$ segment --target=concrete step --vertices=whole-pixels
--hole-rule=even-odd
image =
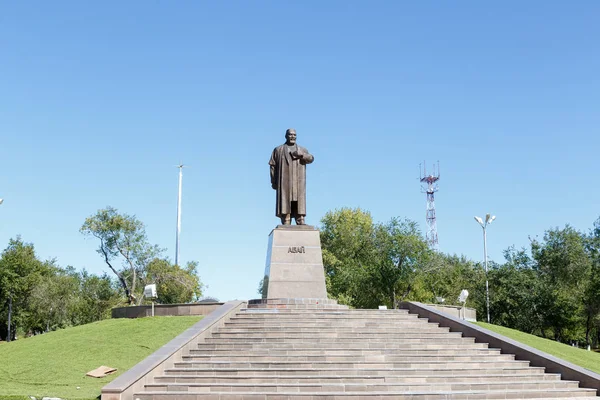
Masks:
[[[383,313],[363,312],[343,310],[288,310],[284,309],[278,310],[259,310],[254,309],[250,310],[243,310],[235,314],[235,317],[245,317],[258,318],[265,317],[269,318],[278,317],[285,318],[293,316],[299,316],[302,318],[323,317],[342,318],[340,317],[355,318],[377,319],[394,318],[411,318],[415,319],[419,318],[417,314],[410,314],[407,312]]]
[[[324,310],[328,311],[337,310],[349,310],[348,306],[342,305],[336,305],[330,304],[326,305],[316,304],[296,304],[292,305],[276,304],[270,304],[268,305],[263,305],[254,307],[250,306],[241,310],[248,311],[254,311],[258,309],[265,310],[275,309],[276,310],[281,310],[285,309],[290,310]]]
[[[305,320],[310,319],[321,320],[327,318],[338,320],[345,318],[353,321],[357,320],[376,321],[413,321],[426,320],[426,317],[421,317],[417,314],[402,313],[402,314],[379,315],[365,314],[357,314],[337,312],[329,313],[317,313],[319,312],[309,313],[305,312],[301,313],[264,312],[238,312],[230,317],[234,320],[274,320],[279,319],[284,320],[288,320],[292,317],[296,317]]]
[[[239,313],[232,317],[236,319],[253,319],[258,320],[263,319],[267,320],[292,319],[308,320],[311,319],[315,320],[326,319],[337,320],[341,319],[352,320],[363,320],[370,321],[379,320],[383,321],[390,320],[395,320],[399,321],[406,320],[410,320],[414,321],[419,320],[424,320],[427,318],[419,318],[418,315],[412,314],[397,314],[383,315],[361,314],[352,314],[340,312],[324,313],[282,313],[251,312],[253,313]]]
[[[401,322],[371,323],[339,321],[305,322],[304,323],[296,321],[277,323],[269,321],[256,321],[251,320],[247,321],[228,323],[224,324],[223,328],[227,329],[231,328],[236,329],[261,329],[265,330],[276,329],[296,329],[300,328],[321,329],[327,330],[334,329],[364,329],[368,330],[375,329],[428,329],[448,329],[445,327],[441,327],[436,323],[431,323],[420,321]]]
[[[488,349],[488,343],[475,343],[467,338],[463,338],[463,340],[450,343],[441,343],[436,341],[436,343],[402,342],[375,342],[371,343],[363,341],[351,341],[343,343],[339,342],[321,343],[289,343],[282,342],[278,343],[250,342],[246,343],[240,342],[230,342],[220,339],[215,342],[202,342],[197,345],[198,350],[279,350],[283,349],[288,350],[319,350],[323,349],[330,350],[342,350],[346,349],[363,350],[391,350],[395,349],[402,350],[427,350],[450,349],[454,350],[479,349]]]
[[[415,316],[401,316],[385,318],[381,318],[354,316],[313,316],[291,315],[259,315],[255,316],[243,315],[237,317],[233,317],[231,322],[236,323],[273,323],[273,324],[294,322],[299,323],[339,323],[339,322],[351,324],[379,324],[377,323],[388,324],[415,323],[429,323],[429,318],[418,318]]]
[[[163,375],[155,378],[157,382],[196,383],[293,383],[330,383],[334,382],[347,383],[391,383],[395,382],[404,383],[412,383],[445,384],[449,382],[456,383],[475,383],[504,382],[508,381],[519,382],[560,381],[560,374],[545,374],[538,371],[537,373],[523,374],[474,374],[461,376],[440,374],[435,376],[428,375],[394,376],[370,375],[346,375],[342,374],[328,375],[282,375],[278,376],[268,375],[243,376],[235,375],[220,375],[208,376],[186,375]]]
[[[506,376],[540,374],[545,373],[543,368],[512,365],[508,367],[476,367],[427,369],[413,368],[363,368],[359,369],[351,368],[330,368],[326,370],[315,368],[246,368],[216,367],[212,366],[206,368],[176,367],[165,369],[164,375],[223,376],[225,375],[250,377],[267,375],[273,377],[284,375],[289,376],[301,376],[342,375],[363,377],[364,376],[420,376],[427,375],[432,377],[452,375],[456,377],[475,375],[502,375]]]
[[[359,310],[337,309],[283,309],[242,309],[234,315],[344,315],[358,317],[366,316],[367,317],[378,317],[382,318],[389,317],[396,317],[409,316],[416,317],[419,315],[409,313],[408,310],[399,310],[393,311],[389,310],[386,312],[373,312],[373,310]]]
[[[243,369],[250,368],[262,369],[293,368],[303,369],[308,368],[317,368],[323,370],[343,368],[368,369],[373,368],[412,368],[424,370],[434,369],[489,368],[507,368],[515,366],[525,367],[529,366],[529,361],[519,360],[510,360],[504,361],[500,360],[460,361],[431,361],[421,360],[389,362],[362,362],[340,361],[335,362],[325,361],[277,361],[271,362],[267,361],[243,362],[219,361],[209,361],[205,362],[196,360],[174,362],[175,368],[224,368],[222,367]]]
[[[433,339],[462,338],[462,334],[458,332],[418,331],[407,332],[389,331],[371,332],[329,331],[327,332],[318,330],[306,331],[292,331],[248,332],[230,332],[220,330],[212,334],[213,338],[251,339],[256,338],[268,339],[273,338],[304,338],[315,339],[324,338],[371,339],[375,339],[379,338],[387,340],[400,339],[422,339],[426,340]]]
[[[190,354],[182,357],[184,361],[212,362],[214,361],[243,362],[257,363],[255,362],[269,362],[278,363],[283,361],[288,362],[312,362],[316,361],[323,362],[350,362],[361,363],[384,362],[450,362],[454,361],[465,362],[473,362],[510,361],[515,359],[515,356],[510,354],[488,355],[464,355],[460,354],[456,355],[398,355],[394,354],[384,355],[297,355],[240,355],[232,356],[234,355]]]
[[[271,309],[241,308],[240,314],[297,314],[305,313],[310,314],[340,314],[357,315],[380,316],[409,315],[409,311],[405,309],[387,310],[361,309],[341,309],[333,308],[329,309],[325,308],[313,309],[308,310],[279,308]]]
[[[393,327],[404,326],[408,327],[439,326],[437,323],[414,319],[408,320],[398,320],[394,319],[366,321],[362,319],[346,320],[340,319],[334,320],[328,319],[299,321],[296,319],[277,320],[261,319],[239,319],[225,323],[224,326],[239,326],[244,327],[248,326],[269,327],[277,326],[304,327],[308,326],[323,327],[337,326],[342,327]]]
[[[371,334],[380,333],[384,334],[397,333],[401,333],[406,334],[411,333],[416,334],[424,332],[429,333],[446,333],[450,332],[449,328],[425,325],[420,327],[409,327],[405,326],[393,327],[343,327],[339,326],[317,327],[289,327],[283,326],[261,327],[236,327],[228,326],[218,329],[217,333],[259,334],[278,333],[282,332],[289,333],[335,333],[367,333]]]
[[[294,305],[290,306],[272,305],[257,307],[253,307],[242,309],[241,310],[245,312],[270,311],[280,311],[284,310],[295,311],[312,311],[316,312],[323,311],[329,312],[334,311],[347,311],[350,309],[346,306],[338,305],[333,305],[324,307],[320,305]]]
[[[271,304],[285,304],[283,305],[292,304],[311,304],[315,303],[326,304],[331,304],[338,305],[337,300],[333,299],[325,298],[295,298],[284,297],[280,298],[254,299],[248,300],[248,304],[252,305]]]
[[[356,392],[360,391],[395,392],[411,392],[444,391],[448,392],[457,391],[478,391],[487,390],[493,392],[511,390],[541,390],[578,389],[578,382],[572,381],[537,381],[521,382],[517,381],[479,382],[473,383],[451,382],[437,382],[434,388],[428,383],[359,383],[278,383],[271,382],[265,383],[182,383],[168,382],[154,383],[145,385],[146,390],[153,391],[223,392],[275,392],[279,391],[288,392]]]
[[[309,308],[335,310],[343,309],[344,310],[351,310],[348,306],[339,304],[335,301],[328,300],[322,301],[277,301],[269,300],[262,302],[260,301],[250,300],[246,309],[252,310],[257,309],[304,309]]]
[[[347,330],[353,329],[374,330],[420,330],[435,329],[447,331],[449,327],[441,327],[437,324],[418,321],[414,321],[402,323],[386,324],[372,324],[368,325],[363,323],[351,323],[332,321],[317,323],[313,323],[309,322],[303,323],[296,321],[288,323],[276,323],[272,322],[266,323],[253,321],[252,323],[240,323],[226,324],[220,329],[266,330],[275,329],[293,330],[297,329],[322,330],[334,330],[338,329]]]
[[[584,389],[555,389],[547,390],[529,389],[492,391],[483,389],[478,390],[444,391],[435,390],[423,392],[406,392],[388,391],[384,392],[368,391],[346,392],[286,392],[282,391],[264,392],[205,392],[151,391],[136,393],[134,397],[140,400],[163,400],[167,399],[188,400],[297,400],[303,399],[310,400],[331,400],[352,399],[356,400],[375,399],[422,400],[436,400],[509,399],[534,399],[547,400],[570,399],[588,400],[597,399],[592,391]]]
[[[596,391],[578,388],[578,382],[560,380],[560,374],[546,374],[543,368],[529,366],[529,361],[515,360],[514,356],[469,338],[403,310],[357,310],[337,309],[332,305],[320,304],[314,299],[305,305],[298,299],[272,300],[266,309],[254,308],[241,311],[157,377],[146,385],[146,390],[133,396],[138,400],[273,400],[398,399],[402,400],[539,399],[593,399]],[[295,308],[278,308],[291,302]]]
[[[257,318],[237,318],[229,322],[235,324],[270,324],[274,325],[297,324],[315,324],[321,326],[332,324],[344,324],[352,326],[355,325],[369,325],[373,326],[386,325],[398,325],[409,324],[421,325],[430,323],[428,319],[422,318],[375,318],[337,317],[311,317],[291,316],[273,316]]]
[[[364,349],[288,349],[284,348],[274,349],[255,349],[247,348],[242,353],[237,349],[220,349],[204,350],[196,349],[190,350],[190,355],[205,355],[225,357],[228,356],[238,356],[242,355],[251,357],[252,356],[348,356],[350,357],[390,355],[403,356],[455,356],[459,355],[468,356],[501,355],[500,349],[482,349],[478,348],[474,349],[467,348],[459,349],[373,349],[374,350]]]
[[[399,339],[421,339],[423,341],[443,339],[450,340],[471,339],[473,338],[463,338],[462,333],[458,332],[438,332],[434,331],[414,332],[404,332],[400,331],[384,332],[341,332],[333,331],[325,332],[321,331],[307,332],[295,332],[293,331],[285,332],[273,330],[269,332],[234,333],[223,331],[218,331],[212,334],[210,338],[215,339],[238,339],[242,338],[251,339],[262,338],[260,339],[281,338],[310,339],[326,338],[353,339],[359,338],[366,339],[384,339],[388,340]]]
[[[375,327],[380,326],[401,326],[408,325],[421,326],[429,324],[439,325],[437,323],[422,319],[399,319],[395,318],[385,319],[373,319],[355,318],[351,319],[339,318],[335,319],[331,318],[284,318],[279,319],[271,318],[237,318],[225,323],[225,325],[256,325],[260,326],[269,325],[302,326],[308,325],[323,326],[371,326]]]
[[[320,337],[282,335],[278,337],[248,337],[244,336],[236,337],[212,337],[204,339],[204,343],[276,343],[329,343],[333,344],[350,343],[360,343],[361,347],[367,344],[380,344],[387,343],[391,341],[401,341],[405,344],[409,343],[424,344],[434,342],[438,344],[465,343],[474,343],[474,338],[450,337],[437,337],[429,338],[393,336],[383,337],[362,337],[358,336]]]

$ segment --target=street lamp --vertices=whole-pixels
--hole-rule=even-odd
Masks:
[[[496,216],[492,216],[488,212],[486,215],[485,221],[480,217],[475,216],[474,219],[479,223],[483,230],[484,246],[484,257],[486,277],[486,295],[487,317],[487,322],[490,323],[490,319],[489,296],[488,271],[487,246],[487,242],[486,231],[487,225],[491,224],[495,220]]]
[[[1,197],[0,199],[0,204],[4,203],[3,202],[3,200]]]

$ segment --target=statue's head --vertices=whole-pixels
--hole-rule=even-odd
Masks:
[[[286,136],[285,134],[286,139],[286,143],[289,145],[294,145],[296,142],[296,130],[291,128],[286,130]]]

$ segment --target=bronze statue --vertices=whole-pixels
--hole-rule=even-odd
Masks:
[[[306,164],[310,164],[314,161],[314,157],[308,153],[307,149],[296,144],[296,132],[293,128],[286,131],[286,143],[274,149],[269,163],[270,167],[271,187],[277,191],[276,200],[276,215],[280,218],[283,225],[291,225],[291,218],[295,219],[297,225],[304,225],[306,212]]]

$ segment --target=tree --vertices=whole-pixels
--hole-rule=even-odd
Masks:
[[[156,245],[150,245],[146,236],[144,224],[135,217],[125,214],[120,214],[112,206],[100,210],[94,215],[86,219],[80,230],[84,235],[98,238],[100,242],[97,252],[103,257],[105,262],[118,279],[129,304],[141,303],[143,299],[139,285],[139,275],[144,273],[149,263],[160,255],[161,251]],[[121,260],[122,267],[120,268],[114,263]]]
[[[76,273],[72,270],[64,270],[56,266],[52,265],[44,279],[41,279],[31,292],[29,298],[28,311],[28,319],[25,325],[26,330],[32,332],[41,332],[53,330],[73,325],[72,317],[76,308],[80,293],[79,290],[79,281]]]
[[[145,284],[155,283],[157,286],[157,301],[162,304],[188,303],[199,299],[202,295],[203,286],[197,274],[197,262],[188,262],[184,268],[177,265],[172,265],[168,260],[156,258],[149,263],[145,273],[144,280]]]
[[[589,256],[591,264],[590,273],[590,278],[584,293],[584,302],[586,322],[585,332],[586,338],[586,343],[589,347],[592,343],[591,334],[595,328],[596,333],[594,343],[595,347],[600,339],[600,249],[600,217],[594,223],[593,227],[586,239],[586,249]]]
[[[0,324],[0,338],[4,338],[8,341],[14,338],[16,330],[15,326],[24,322],[27,316],[27,307],[32,290],[38,285],[44,275],[49,275],[49,263],[43,263],[36,256],[33,244],[23,242],[19,236],[15,239],[10,239],[8,247],[2,253],[0,260],[0,304],[5,305],[2,320],[7,322]]]
[[[359,209],[342,208],[326,214],[322,220],[321,239],[328,294],[342,303],[364,308],[374,308],[382,304],[396,308],[399,301],[412,297],[421,297],[423,293],[422,283],[418,278],[431,254],[414,221],[392,218],[387,224],[376,224],[369,213]]]
[[[416,288],[415,284],[420,273],[427,272],[426,266],[430,251],[427,244],[414,221],[392,218],[388,223],[375,225],[375,243],[377,255],[374,259],[375,263],[372,273],[379,292],[385,293],[392,308],[397,308],[399,302],[405,300]]]
[[[533,334],[542,335],[545,317],[545,309],[541,305],[544,300],[544,294],[542,290],[542,283],[533,267],[534,261],[525,249],[517,249],[511,247],[503,251],[506,263],[502,265],[495,265],[490,269],[489,276],[491,292],[490,301],[490,308],[493,323],[509,327]]]
[[[438,252],[430,252],[427,258],[424,262],[424,266],[419,272],[418,279],[422,281],[423,292],[419,301],[457,305],[463,305],[457,300],[461,290],[465,289],[469,291],[468,304],[466,305],[477,309],[479,315],[485,315],[485,272],[483,266],[468,259],[464,256],[450,255]]]
[[[78,292],[77,301],[71,317],[71,321],[73,325],[85,324],[105,319],[111,317],[111,309],[122,304],[122,299],[119,292],[119,286],[105,273],[100,276],[88,273],[85,269],[80,272],[74,272],[78,282]]]
[[[542,283],[540,297],[538,303],[544,311],[544,325],[541,329],[550,329],[556,341],[581,340],[577,331],[581,327],[584,316],[584,294],[589,282],[591,271],[591,261],[586,250],[586,243],[585,236],[568,225],[562,229],[555,228],[546,231],[542,241],[532,240],[531,245],[531,252],[538,278]]]
[[[327,290],[330,297],[337,299],[341,304],[347,304],[357,307],[373,308],[379,304],[378,297],[370,280],[370,270],[375,256],[374,233],[374,226],[371,214],[360,209],[343,208],[338,210],[328,212],[322,219],[320,232]]]

